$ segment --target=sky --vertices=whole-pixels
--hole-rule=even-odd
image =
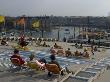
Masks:
[[[110,16],[110,0],[0,0],[0,15],[11,16],[19,16],[23,15],[30,16],[41,16],[45,15],[50,16],[50,15],[59,16],[108,16],[108,13]]]

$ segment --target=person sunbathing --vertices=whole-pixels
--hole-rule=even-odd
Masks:
[[[88,51],[86,47],[84,50],[84,52]]]
[[[37,42],[36,40],[36,45],[39,46],[41,46],[41,42],[38,40]]]
[[[80,48],[82,49],[83,47],[82,42],[79,47]]]
[[[42,68],[43,67],[45,67],[45,63],[40,60],[38,61],[39,60],[35,59],[35,55],[33,54],[32,53],[29,57],[29,62],[33,63],[37,63],[35,64]]]
[[[47,45],[45,41],[42,45],[44,47],[48,46]]]
[[[41,45],[44,47],[51,47],[45,43],[47,42],[45,42]]]
[[[17,58],[19,61],[20,65],[23,65],[25,62],[22,58],[19,53],[19,50],[15,49],[14,52],[15,53],[11,56],[10,60],[14,59],[12,58]]]
[[[60,71],[61,71],[61,75],[64,75],[64,71],[63,71],[61,66],[60,65],[56,60],[56,59],[55,55],[50,55],[50,57],[51,61],[47,63],[52,64],[53,64],[57,65]],[[66,72],[69,73],[70,73],[70,71],[66,66],[65,68]],[[48,75],[51,76],[51,74],[52,73],[48,72]]]
[[[88,52],[86,51],[84,51],[83,56],[83,57],[88,58],[90,57]]]
[[[64,50],[62,49],[58,49],[57,54],[61,56],[64,56],[65,54]]]
[[[78,48],[78,44],[76,42],[75,44],[75,48]]]
[[[98,51],[97,47],[95,45],[94,50],[94,51]]]
[[[66,57],[71,56],[72,56],[72,51],[71,53],[70,48],[67,48],[69,49],[65,51],[65,55]]]
[[[80,52],[77,50],[73,53],[75,53],[75,56],[80,56]]]
[[[54,45],[54,49],[55,48],[61,49],[61,45],[60,47],[56,42]]]
[[[79,56],[83,56],[83,53],[82,52],[78,53],[81,55]]]
[[[28,45],[26,44],[28,43],[26,43],[24,35],[23,34],[20,38],[19,43],[19,45],[23,47]]]
[[[41,36],[38,40],[41,44],[42,41]]]
[[[55,55],[50,55],[50,57],[51,61],[47,63],[52,64],[56,64],[58,67],[60,71],[61,69],[61,68],[59,64],[56,60],[56,59]],[[50,72],[48,72],[48,75],[51,76]],[[63,75],[63,71],[61,71],[61,75]]]
[[[1,44],[2,45],[6,45],[7,47],[8,43],[8,42],[5,41],[7,40],[2,39]]]
[[[56,50],[52,47],[50,50],[50,53],[56,55],[57,54]]]

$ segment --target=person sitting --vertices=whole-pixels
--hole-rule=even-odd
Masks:
[[[50,53],[56,55],[57,53],[57,51],[52,47],[51,46]]]
[[[45,43],[47,42],[45,42],[41,45],[44,47],[51,47]]]
[[[72,54],[70,50],[70,48],[67,48],[69,49],[65,51],[65,55],[66,57],[71,56],[72,56]]]
[[[91,43],[91,39],[89,37],[88,42],[89,45]]]
[[[45,41],[42,45],[43,47],[47,47],[47,45]]]
[[[1,44],[2,45],[6,45],[7,47],[8,44],[5,39],[2,39]]]
[[[57,43],[55,43],[54,45],[54,49],[55,48],[61,49],[61,46],[57,45]]]
[[[78,53],[81,55],[79,56],[83,56],[83,53],[82,52]]]
[[[75,56],[80,56],[80,54],[78,50],[77,50],[74,52]]]
[[[86,51],[83,52],[83,57],[88,58],[90,57],[88,52]]]
[[[83,47],[82,42],[81,45],[78,47],[82,49]]]
[[[97,47],[95,45],[94,50],[94,51],[98,51]]]
[[[37,65],[41,68],[45,67],[45,63],[43,61],[42,63],[40,59],[39,62],[36,58],[35,60],[35,55],[33,54],[32,53],[29,57],[29,62],[33,63],[37,63],[35,64]]]
[[[41,42],[39,40],[35,42],[37,46],[41,46]]]
[[[84,52],[88,51],[86,47],[84,50]]]
[[[67,42],[65,41],[67,40],[65,36],[63,39],[63,42]]]
[[[79,46],[76,42],[75,44],[75,48],[78,48]]]
[[[64,56],[65,53],[63,49],[58,49],[57,54],[63,56]]]
[[[27,44],[25,40],[23,34],[20,38],[19,43],[19,45],[23,47],[26,46],[27,46]]]
[[[12,58],[17,58],[20,62],[19,61],[20,65],[24,65],[25,62],[21,57],[19,53],[19,50],[15,49],[14,52],[15,53],[11,56],[10,60],[12,60]]]
[[[41,36],[38,40],[40,44],[42,41]]]
[[[58,67],[60,71],[61,69],[61,68],[59,64],[56,60],[56,59],[55,55],[50,55],[50,57],[51,61],[47,63],[52,64],[56,64]],[[50,72],[48,72],[48,75],[51,76]],[[61,71],[61,75],[63,75],[63,71]]]
[[[54,45],[54,48],[58,48],[58,46],[56,42]]]

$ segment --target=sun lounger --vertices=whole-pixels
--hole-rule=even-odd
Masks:
[[[27,68],[26,67],[24,64],[21,64],[19,59],[17,58],[12,58],[10,59],[12,64],[10,67],[12,69],[17,68],[15,69],[19,69],[16,71],[19,71]],[[11,71],[11,70],[10,69],[10,71]]]
[[[68,72],[66,73],[71,74],[69,76],[67,75],[68,78],[72,73],[73,72],[71,72],[67,69],[67,65],[62,66],[62,67],[61,71],[56,64],[47,64],[45,65],[48,72],[48,74],[50,77],[51,75],[49,75],[51,73],[52,74],[58,75],[58,77],[57,82],[58,82],[62,79],[60,79],[61,75],[64,75],[64,72]]]
[[[36,70],[36,71],[40,69],[39,68],[38,65],[34,62],[27,62],[27,65],[26,65],[29,69]]]
[[[61,74],[61,71],[56,64],[46,64],[46,69],[49,70],[47,71],[52,73],[55,74]]]
[[[11,61],[13,65],[17,66],[21,66],[20,61],[18,58],[11,58]]]
[[[62,75],[62,70],[64,73],[64,70],[66,70],[66,66],[63,66],[61,70],[60,70],[56,64],[46,64],[46,66],[45,64],[46,68],[48,71],[49,72],[53,74],[58,74],[59,76]],[[66,72],[67,72],[68,71],[66,71]]]

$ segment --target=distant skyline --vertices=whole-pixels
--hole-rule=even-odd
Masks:
[[[11,16],[19,16],[23,15],[30,16],[41,16],[45,15],[50,16],[50,15],[59,16],[106,16],[110,15],[110,0],[0,0],[0,15]]]

